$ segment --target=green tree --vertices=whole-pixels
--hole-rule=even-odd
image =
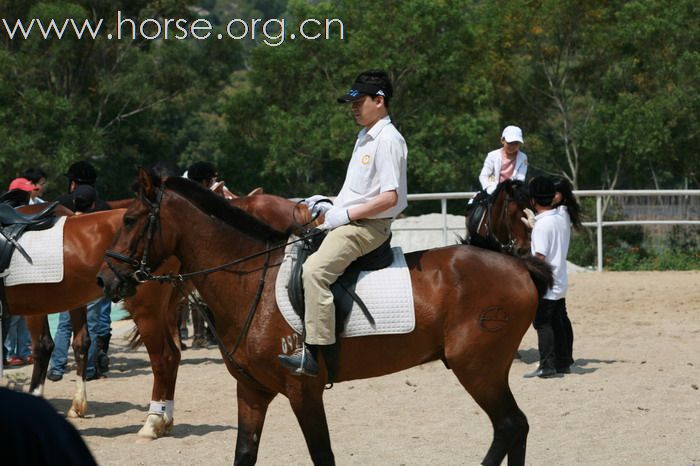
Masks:
[[[206,140],[209,129],[196,130],[202,121],[208,122],[206,114],[233,71],[243,66],[242,46],[234,41],[176,41],[135,39],[109,40],[104,34],[96,39],[66,37],[44,39],[35,34],[28,39],[5,37],[0,53],[0,137],[4,142],[0,147],[0,165],[8,180],[30,165],[42,166],[52,177],[64,172],[68,165],[78,159],[90,159],[105,175],[97,181],[105,197],[129,196],[129,186],[137,165],[146,165],[157,160],[177,161],[182,153],[204,158],[209,155]],[[114,30],[117,9],[126,17],[137,19],[192,18],[192,1],[172,0],[168,1],[99,2],[81,1],[12,3],[8,20],[39,18],[46,23],[52,19],[59,23],[69,18],[76,21],[105,19],[104,30]],[[48,197],[64,190],[63,182],[54,183]]]
[[[490,105],[492,86],[480,74],[485,59],[471,27],[469,1],[440,1],[416,0],[383,2],[379,8],[375,2],[342,0],[334,3],[292,2],[286,14],[289,32],[303,18],[341,18],[344,25],[344,39],[339,39],[339,30],[333,30],[331,40],[288,41],[280,47],[257,46],[252,52],[248,86],[233,93],[226,110],[228,130],[225,152],[229,155],[227,166],[228,172],[236,172],[241,165],[250,164],[260,170],[254,181],[282,194],[304,196],[317,192],[336,193],[340,187],[357,130],[347,109],[334,102],[345,91],[359,72],[371,68],[385,68],[394,82],[395,95],[390,108],[395,123],[405,136],[409,147],[409,192],[428,192],[470,189],[476,185],[475,168],[483,162],[483,153],[476,150],[484,133],[498,120]]]

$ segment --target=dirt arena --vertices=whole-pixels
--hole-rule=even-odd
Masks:
[[[523,374],[537,368],[536,335],[532,329],[527,333],[511,371],[511,387],[530,424],[527,463],[533,465],[700,464],[700,272],[577,273],[570,276],[571,285],[567,303],[575,334],[573,374],[553,379],[523,379]],[[492,435],[489,420],[458,383],[455,377],[438,362],[381,378],[343,383],[326,392],[325,398],[335,455],[338,465],[452,465],[479,464],[487,449]],[[216,349],[185,350],[179,375],[175,409],[175,426],[170,436],[154,441],[139,440],[136,435],[147,413],[152,377],[145,350],[127,351],[124,337],[114,340],[110,378],[88,382],[89,416],[74,421],[100,465],[232,465],[236,431],[235,381],[227,373]],[[311,464],[303,439],[286,399],[280,396],[271,404],[261,442],[259,465]],[[45,395],[60,412],[67,411],[74,389],[74,373],[56,383],[48,382]],[[27,368],[6,372],[16,382],[26,381]]]

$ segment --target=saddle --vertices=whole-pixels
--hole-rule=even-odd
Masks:
[[[354,261],[330,288],[333,294],[336,316],[336,326],[335,331],[337,336],[344,330],[354,303],[356,303],[372,326],[374,327],[375,321],[366,305],[356,293],[355,288],[360,272],[378,270],[390,266],[393,261],[390,236],[387,240],[374,250]],[[309,256],[319,248],[327,233],[314,228],[307,239],[294,245],[297,260],[291,270],[288,285],[288,295],[292,306],[303,322],[305,313],[304,294],[302,279],[302,272],[303,264]],[[336,338],[336,344],[322,348],[329,374],[329,383],[333,383],[337,370],[340,338]]]
[[[32,260],[18,241],[24,232],[45,230],[54,226],[58,219],[52,214],[59,202],[54,202],[38,213],[30,215],[21,214],[7,202],[2,202],[0,206],[0,316],[5,317],[7,306],[5,295],[5,278],[9,272],[9,267],[13,253],[15,249],[31,264]],[[1,203],[4,196],[0,196]]]
[[[484,236],[478,233],[478,232],[488,213],[493,200],[494,194],[488,194],[486,190],[480,190],[467,206],[465,214],[466,218],[466,243],[477,247],[500,252],[502,248],[495,239],[490,236]]]

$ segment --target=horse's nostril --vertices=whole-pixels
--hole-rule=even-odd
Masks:
[[[102,289],[104,289],[104,285],[105,285],[103,280],[99,275],[96,280],[97,282],[97,286],[101,288]]]

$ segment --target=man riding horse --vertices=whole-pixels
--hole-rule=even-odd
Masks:
[[[407,147],[404,139],[392,123],[388,111],[393,88],[387,74],[379,70],[370,70],[360,74],[348,92],[338,99],[338,103],[351,103],[354,120],[364,128],[359,132],[343,186],[333,206],[326,211],[324,224],[320,227],[330,231],[319,248],[304,264],[302,277],[305,293],[305,343],[291,355],[279,354],[280,362],[296,374],[319,375],[318,358],[320,346],[335,344],[335,308],[330,287],[356,259],[376,249],[390,238],[392,220],[407,207]]]

